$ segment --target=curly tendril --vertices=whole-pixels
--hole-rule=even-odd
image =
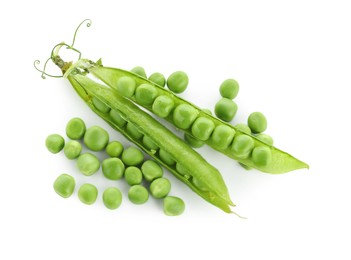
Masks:
[[[92,22],[90,19],[86,19],[82,21],[78,26],[75,31],[72,44],[71,43],[70,47],[73,47],[75,42],[76,36],[78,31],[83,24],[86,23],[86,26],[89,27],[91,26]]]
[[[36,66],[40,64],[40,60],[36,60],[34,61],[34,65],[35,69],[42,73],[41,76],[44,79],[46,79],[45,75],[46,76],[47,76],[55,78],[60,78],[64,76],[60,75],[52,75],[45,72],[47,64],[51,58],[52,57],[48,58],[44,64],[43,70],[40,69]]]

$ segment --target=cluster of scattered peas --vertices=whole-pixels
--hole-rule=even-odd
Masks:
[[[66,141],[60,134],[51,134],[46,139],[46,146],[49,151],[53,153],[58,153],[62,150],[67,158],[71,160],[76,159],[76,164],[79,172],[86,176],[90,176],[96,173],[101,167],[103,175],[110,180],[118,180],[124,177],[125,180],[130,186],[128,193],[128,199],[134,204],[143,204],[147,202],[149,198],[149,192],[155,199],[163,199],[163,210],[166,215],[173,216],[182,214],[185,208],[184,200],[174,196],[169,196],[171,189],[171,184],[169,180],[163,176],[163,170],[159,164],[152,160],[146,160],[143,153],[138,149],[131,146],[125,149],[119,141],[110,141],[108,132],[104,129],[98,126],[93,126],[87,129],[83,120],[79,118],[73,118],[66,124],[66,135],[70,140]],[[57,177],[53,185],[56,193],[65,198],[69,197],[73,194],[75,187],[75,179],[70,175],[64,173]],[[103,203],[109,209],[116,209],[122,204],[122,192],[116,187],[110,187],[104,190],[102,197]],[[78,188],[78,198],[85,204],[89,205],[94,204],[98,196],[98,190],[93,184],[85,183]],[[81,142],[91,151],[96,152],[105,151],[109,157],[100,162],[95,154],[91,152],[86,152],[82,153],[82,146]],[[145,183],[150,186],[147,190]]]

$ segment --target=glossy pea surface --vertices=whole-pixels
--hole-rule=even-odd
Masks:
[[[163,197],[167,196],[171,189],[171,184],[169,180],[165,178],[158,178],[154,180],[153,180],[150,185],[150,192],[152,196],[158,199],[161,198],[165,198]]]
[[[188,77],[186,73],[182,71],[176,71],[169,76],[167,80],[167,85],[170,90],[175,93],[180,93],[184,92],[188,85],[188,81],[189,81]]]
[[[69,120],[66,126],[66,136],[73,140],[77,140],[83,138],[84,135],[86,130],[86,126],[84,121],[80,118],[73,118]]]
[[[118,158],[108,158],[102,161],[102,171],[104,176],[108,179],[112,180],[116,180],[121,179],[124,173],[125,167],[122,161]]]
[[[64,173],[64,174],[59,175],[54,182],[53,187],[56,193],[62,197],[64,198],[68,198],[69,197],[73,194],[75,186],[75,181],[73,177],[69,175]]]
[[[234,99],[237,95],[239,91],[239,85],[237,81],[233,79],[228,79],[224,81],[221,83],[219,90],[222,97],[230,99]]]
[[[100,167],[100,162],[98,158],[93,154],[89,153],[84,153],[79,156],[76,163],[78,168],[81,173],[87,176],[89,176],[97,172]]]
[[[260,133],[265,131],[267,127],[267,121],[265,116],[260,112],[254,112],[250,114],[248,118],[248,125],[253,133]]]
[[[220,149],[224,149],[228,147],[231,143],[233,140],[235,134],[235,130],[230,127],[226,125],[219,125],[217,126],[216,126],[211,136],[211,141],[213,142],[214,146]]]
[[[59,152],[64,148],[65,142],[64,138],[61,135],[57,134],[52,134],[46,137],[45,143],[46,147],[50,152],[55,154]]]
[[[118,188],[114,187],[110,187],[106,189],[105,189],[103,193],[103,197],[102,197],[104,205],[106,206],[106,208],[113,210],[118,208],[121,205],[122,201],[122,194],[120,190]]]
[[[130,187],[128,193],[128,197],[131,202],[135,204],[143,204],[147,202],[149,197],[149,194],[147,190],[144,186],[140,185],[134,185]]]
[[[86,130],[86,132],[84,136],[84,143],[87,147],[88,148],[93,151],[99,151],[104,150],[109,141],[109,135],[106,130],[98,126],[92,126]]]
[[[119,157],[122,153],[124,148],[122,144],[118,141],[112,141],[106,146],[106,150],[107,154],[111,157]]]
[[[166,83],[166,79],[165,79],[164,75],[158,72],[154,72],[156,73],[151,74],[148,79],[158,85],[162,87],[164,87]]]
[[[178,127],[182,129],[188,129],[195,120],[198,114],[198,111],[193,107],[187,104],[181,104],[176,107],[173,113],[173,118],[174,124]]]
[[[78,197],[81,202],[85,204],[90,205],[94,204],[96,200],[98,195],[98,191],[96,187],[93,185],[88,183],[84,183],[86,184],[81,185],[78,191]]]
[[[257,146],[259,147],[255,147],[252,152],[252,159],[253,163],[257,166],[266,166],[270,163],[272,159],[272,155],[271,151],[268,147],[264,146]]]
[[[126,181],[129,185],[134,185],[141,184],[143,177],[141,170],[137,167],[133,166],[130,166],[126,168],[124,176]]]
[[[116,88],[119,94],[126,97],[131,97],[134,95],[136,87],[136,83],[134,79],[130,77],[126,76],[124,76],[118,79]]]
[[[141,169],[143,176],[146,180],[150,182],[157,178],[159,178],[163,176],[163,170],[159,164],[152,160],[147,160],[142,164]]]
[[[216,103],[215,108],[215,112],[216,116],[224,121],[228,122],[232,120],[234,117],[238,109],[236,104],[233,100],[226,98],[222,98]]]
[[[270,135],[261,133],[262,134],[258,134],[256,137],[256,138],[265,143],[272,146],[273,144],[273,139]]]
[[[254,147],[254,141],[252,137],[245,135],[239,135],[235,137],[231,148],[233,152],[233,154],[239,158],[244,159],[248,157]]]
[[[185,204],[183,200],[177,197],[173,196],[168,196],[164,198],[163,203],[163,210],[165,215],[170,216],[176,216],[180,215],[184,212],[185,208]]]
[[[215,125],[212,120],[209,119],[205,117],[198,117],[193,124],[191,129],[192,135],[200,140],[205,141],[209,138],[213,131],[215,127]]]
[[[138,86],[135,92],[135,99],[138,104],[145,105],[151,105],[154,101],[156,98],[158,94],[157,90],[154,86],[145,83]]]
[[[157,115],[163,118],[167,117],[170,114],[174,107],[174,103],[172,99],[170,97],[163,95],[161,95],[156,98],[152,106],[152,111]]]
[[[137,67],[132,68],[131,71],[132,72],[144,78],[147,78],[147,76],[144,68],[140,66],[135,66]]]
[[[125,149],[122,154],[122,159],[123,163],[129,166],[136,166],[142,163],[144,159],[144,156],[142,152],[138,149],[134,147],[129,147]]]
[[[63,150],[66,157],[71,160],[74,159],[76,159],[80,154],[82,150],[82,146],[81,145],[78,141],[74,140],[69,140],[65,145]]]

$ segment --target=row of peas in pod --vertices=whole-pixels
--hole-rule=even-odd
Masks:
[[[69,139],[67,142],[60,134],[52,134],[47,137],[45,143],[48,150],[52,153],[58,153],[63,150],[64,155],[71,160],[75,160],[77,168],[82,175],[89,176],[97,173],[100,167],[105,178],[112,180],[118,180],[123,178],[129,185],[128,198],[133,204],[143,204],[147,202],[150,194],[155,198],[163,200],[163,210],[166,215],[173,216],[182,214],[185,208],[184,201],[177,197],[169,195],[171,188],[171,184],[169,180],[163,176],[163,169],[159,164],[152,160],[145,159],[144,154],[137,148],[131,146],[126,148],[118,141],[110,141],[108,132],[104,129],[98,126],[92,126],[87,129],[83,120],[79,118],[73,118],[66,124],[66,134]],[[74,177],[65,173],[58,176],[54,182],[53,187],[57,194],[64,198],[70,197],[74,192],[76,184]],[[103,191],[102,198],[104,205],[109,209],[116,209],[122,204],[122,193],[117,187],[113,186],[108,188]],[[80,201],[88,205],[94,204],[98,196],[98,188],[94,185],[90,183],[85,183],[78,188],[78,197]],[[99,152],[105,152],[109,156],[101,162],[95,154],[93,154]],[[90,152],[83,152],[83,144]]]

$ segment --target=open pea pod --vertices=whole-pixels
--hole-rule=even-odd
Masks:
[[[254,136],[246,134],[235,127],[210,115],[195,105],[185,100],[147,79],[128,71],[116,68],[105,67],[100,64],[92,64],[86,69],[91,73],[111,88],[118,91],[118,83],[120,78],[127,77],[133,79],[136,84],[136,88],[143,84],[147,84],[153,86],[156,91],[155,94],[157,97],[162,96],[166,97],[173,102],[173,107],[169,114],[163,118],[177,127],[177,122],[175,122],[174,112],[178,106],[185,105],[193,110],[192,117],[189,124],[184,127],[178,127],[188,134],[193,135],[191,124],[198,118],[202,118],[211,121],[214,129],[213,134],[218,127],[218,133],[221,128],[226,128],[232,131],[228,136],[227,145],[219,145],[218,140],[210,136],[205,140],[203,140],[206,144],[218,151],[236,160],[245,165],[267,173],[283,173],[304,168],[310,168],[307,164],[301,161],[289,154],[273,146],[267,144],[261,141]],[[238,135],[248,135],[253,141],[253,147],[265,147],[259,152],[268,152],[266,160],[264,163],[254,161],[251,155],[247,156],[238,156],[233,149],[232,144]],[[147,104],[138,102],[135,95],[128,96],[128,98],[152,112],[153,112],[153,103]]]
[[[230,207],[234,205],[230,198],[226,185],[221,175],[217,169],[210,164],[199,154],[190,147],[182,140],[152,117],[130,101],[121,96],[110,88],[100,84],[87,76],[85,68],[89,67],[89,62],[80,60],[67,71],[65,75],[75,90],[79,95],[92,110],[114,128],[139,147],[167,169],[199,195],[207,201],[228,213],[233,213]],[[160,154],[161,150],[167,153],[170,157],[173,163],[167,163]],[[144,136],[154,144],[152,149],[145,142]],[[132,132],[128,127],[129,123],[134,127]]]

